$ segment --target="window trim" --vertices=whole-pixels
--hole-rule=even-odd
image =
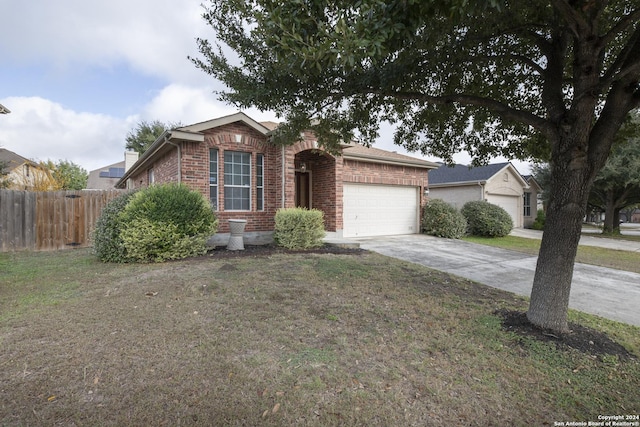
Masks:
[[[252,152],[229,150],[224,150],[223,155],[224,197],[224,210],[232,212],[252,212],[252,179],[253,175],[252,166]],[[248,158],[249,173],[248,178],[249,185],[239,184],[241,185],[233,184],[229,184],[226,179],[227,175],[234,176],[234,172],[227,174],[227,153],[232,154],[240,154],[244,157]],[[246,190],[248,189],[248,209],[227,209],[227,188],[231,189],[238,188]],[[229,165],[240,165],[241,167],[245,165],[245,163],[236,163],[232,161]],[[240,176],[244,177],[245,175],[241,173]],[[243,196],[242,198],[243,202],[245,199]],[[230,198],[228,199],[232,200],[234,199]]]
[[[523,195],[523,216],[526,217],[531,217],[531,192],[524,192]]]
[[[265,211],[265,178],[265,169],[264,154],[260,153],[256,153],[256,211]]]
[[[210,148],[209,151],[209,201],[211,206],[214,211],[219,211],[219,150],[216,148]],[[215,155],[215,184],[211,184],[212,170],[212,159],[214,159],[213,153]],[[212,188],[215,188],[215,200],[211,200]]]

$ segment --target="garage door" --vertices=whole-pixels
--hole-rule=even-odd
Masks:
[[[520,219],[522,217],[518,202],[521,197],[515,196],[502,196],[492,195],[487,197],[487,202],[497,205],[501,207],[507,211],[511,217],[513,222],[514,227],[521,227],[522,225]]]
[[[379,185],[373,185],[351,184],[345,183],[343,193],[344,210],[343,217],[343,236],[348,237],[358,237],[388,235],[411,234],[418,232],[418,217],[419,213],[418,204],[418,188],[414,187]]]

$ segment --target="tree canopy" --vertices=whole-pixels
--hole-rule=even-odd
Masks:
[[[125,149],[138,152],[140,155],[144,153],[159,136],[165,131],[180,126],[180,123],[165,123],[155,120],[150,122],[144,121],[139,122],[136,127],[127,134]]]
[[[339,143],[357,138],[366,143],[375,140],[382,120],[396,125],[395,142],[405,148],[450,160],[454,153],[466,149],[478,164],[500,154],[511,158],[548,160],[551,168],[550,201],[527,318],[534,324],[556,330],[567,330],[566,318],[574,260],[589,192],[598,171],[603,167],[612,147],[614,137],[629,111],[640,105],[640,6],[636,0],[496,0],[489,2],[468,2],[461,0],[348,1],[344,0],[210,0],[203,16],[215,32],[217,41],[197,40],[201,57],[192,59],[196,66],[225,83],[228,88],[220,97],[241,108],[252,107],[275,112],[286,120],[273,140],[291,144],[303,129],[312,129],[325,149],[338,151]]]
[[[57,182],[58,187],[63,190],[81,190],[87,187],[88,174],[85,169],[71,161],[65,160],[60,160],[56,163],[51,165],[52,175],[53,179]]]
[[[640,112],[636,112],[621,128],[617,135],[613,149],[605,165],[597,175],[590,193],[589,204],[604,211],[605,215],[603,233],[619,233],[619,213],[624,208],[637,205],[640,201]]]

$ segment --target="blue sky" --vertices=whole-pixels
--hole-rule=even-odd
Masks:
[[[233,113],[238,109],[218,101],[213,91],[222,89],[222,85],[193,65],[186,57],[198,55],[195,38],[212,38],[212,32],[201,17],[201,0],[115,0],[95,2],[81,0],[31,1],[0,0],[0,59],[0,103],[11,110],[10,114],[0,116],[0,146],[34,160],[70,160],[90,171],[123,160],[126,134],[142,120],[157,120],[190,124]],[[402,148],[392,143],[392,129],[384,127],[375,147],[405,153]],[[256,120],[278,120],[272,113],[253,110],[244,111]],[[463,153],[454,158],[458,163],[469,163],[469,157]],[[522,173],[528,173],[528,168],[519,162],[513,162]]]

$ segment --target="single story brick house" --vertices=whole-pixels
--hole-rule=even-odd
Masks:
[[[458,164],[450,166],[439,164],[439,168],[429,172],[429,197],[443,200],[460,210],[465,202],[483,200],[501,207],[507,211],[512,218],[514,227],[530,226],[535,219],[539,186],[533,181],[531,186],[510,162],[505,162],[476,167]]]
[[[340,155],[332,155],[322,150],[312,132],[301,133],[302,140],[287,146],[271,144],[269,135],[278,125],[272,122],[258,123],[242,112],[164,132],[124,175],[115,186],[119,188],[140,188],[155,183],[180,182],[200,192],[209,199],[220,221],[219,234],[229,233],[228,219],[243,219],[247,221],[245,236],[248,241],[271,238],[274,227],[274,217],[277,209],[298,206],[323,210],[326,230],[338,237],[354,237],[420,233],[420,209],[424,205],[429,170],[437,168],[438,164],[408,156],[355,144],[345,144]]]

